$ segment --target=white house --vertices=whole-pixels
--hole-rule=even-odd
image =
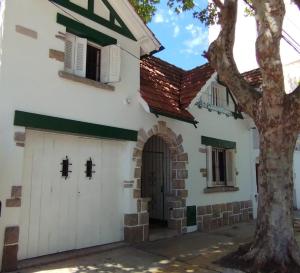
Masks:
[[[161,222],[181,233],[196,230],[209,230],[223,225],[246,221],[252,217],[253,182],[255,183],[250,164],[251,141],[248,124],[236,107],[236,103],[229,90],[219,82],[216,74],[207,64],[187,72],[154,57],[146,57],[163,48],[160,43],[137,15],[127,0],[118,1],[106,0],[63,0],[41,1],[0,0],[0,161],[1,165],[0,180],[0,254],[3,272],[16,269],[18,260],[125,240],[132,242],[148,240],[149,224]],[[255,70],[244,75],[250,82],[256,86]]]

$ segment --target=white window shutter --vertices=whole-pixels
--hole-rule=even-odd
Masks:
[[[206,161],[207,177],[207,187],[213,187],[213,178],[212,161],[212,148],[211,146],[207,146],[206,149]]]
[[[116,46],[117,45],[112,45],[111,48],[111,69],[110,82],[118,82],[120,81],[120,77],[121,59],[121,51],[120,47]]]
[[[87,39],[84,38],[76,37],[76,52],[75,59],[74,74],[81,77],[86,77],[86,67],[87,49]]]
[[[73,75],[74,69],[75,51],[76,36],[72,35],[74,34],[66,33],[65,40],[65,49],[64,66],[64,70],[69,73],[72,73]]]
[[[236,175],[235,158],[235,150],[233,149],[229,149],[227,150],[226,151],[226,172],[227,186],[236,186]]]
[[[220,101],[220,107],[227,108],[227,102],[226,87],[219,84],[218,85],[218,89]]]
[[[108,83],[119,82],[120,80],[121,57],[121,52],[120,47],[119,47],[115,45],[112,45],[104,47],[101,50],[101,82]]]

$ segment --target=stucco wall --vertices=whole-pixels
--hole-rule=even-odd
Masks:
[[[111,92],[63,79],[58,76],[58,71],[63,70],[63,63],[49,58],[49,49],[64,51],[64,42],[54,37],[60,31],[65,33],[65,28],[55,22],[58,9],[46,1],[27,0],[28,1],[9,0],[7,4],[3,49],[1,82],[0,119],[0,160],[1,164],[0,181],[0,199],[3,203],[0,231],[0,257],[2,257],[4,227],[9,226],[19,225],[20,208],[5,208],[5,200],[10,198],[12,185],[22,185],[22,179],[24,148],[15,145],[14,132],[23,132],[25,128],[18,128],[13,125],[14,111],[19,110],[99,124],[137,130],[143,128],[147,131],[153,127],[159,120],[163,120],[177,135],[181,134],[183,138],[183,146],[189,157],[188,174],[186,185],[188,192],[187,205],[202,205],[224,203],[247,200],[251,199],[253,177],[251,168],[250,135],[246,122],[242,120],[237,120],[192,106],[191,112],[199,122],[197,130],[193,125],[172,119],[162,117],[158,119],[153,115],[146,112],[138,102],[139,78],[139,61],[131,55],[122,50],[121,82],[114,85],[116,90]],[[234,192],[206,194],[202,192],[206,186],[206,178],[201,176],[200,169],[206,167],[206,155],[198,151],[201,146],[201,136],[207,136],[237,142],[236,167],[239,173],[237,177],[237,185],[240,191]],[[101,31],[118,39],[118,44],[132,54],[138,56],[140,51],[139,45],[133,41],[102,27],[98,26],[77,15],[84,22],[98,28]],[[135,142],[128,142],[127,151],[124,155],[124,166],[122,173],[124,180],[133,180],[135,163],[132,159]],[[124,189],[124,213],[134,213],[137,209],[130,189]],[[20,25],[37,32],[37,40],[21,34],[15,31],[16,25]],[[124,103],[128,97],[131,103]]]

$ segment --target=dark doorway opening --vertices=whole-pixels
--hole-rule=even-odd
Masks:
[[[171,153],[168,145],[160,136],[152,136],[146,143],[144,146],[142,158],[141,192],[143,198],[150,198],[148,210],[149,214],[149,224],[150,230],[164,228],[168,227],[169,212],[168,205],[168,196],[171,196],[171,180],[172,176],[171,165]]]

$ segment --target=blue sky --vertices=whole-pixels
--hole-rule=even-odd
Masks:
[[[190,69],[205,63],[206,59],[201,56],[204,50],[207,50],[208,44],[208,29],[198,20],[193,18],[192,12],[185,12],[178,15],[167,7],[166,1],[162,1],[157,7],[158,7],[156,14],[152,20],[148,25],[165,48],[166,49],[161,52],[154,55],[168,62],[186,70]]]

